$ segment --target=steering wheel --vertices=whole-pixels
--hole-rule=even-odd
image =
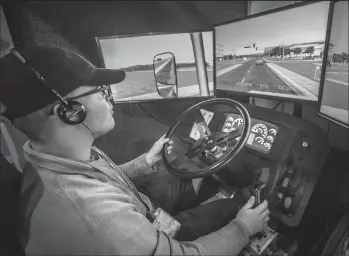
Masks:
[[[202,154],[211,153],[216,151],[222,148],[222,145],[233,139],[240,137],[236,143],[229,152],[220,155],[215,162],[208,166],[200,164],[196,164],[195,168],[189,168],[183,168],[183,163],[176,167],[173,163],[179,162],[173,152],[169,154],[166,149],[169,145],[167,142],[162,152],[163,163],[166,169],[172,174],[180,178],[187,179],[191,179],[200,178],[211,175],[228,165],[238,154],[244,147],[248,139],[251,126],[251,120],[247,109],[241,104],[234,100],[221,98],[216,98],[201,102],[191,107],[185,111],[176,119],[165,136],[171,140],[175,131],[182,123],[185,123],[186,118],[190,116],[194,117],[196,127],[200,134],[200,136],[197,140],[185,141],[190,145],[184,155],[186,161],[184,164],[191,162],[192,167],[193,167],[193,163],[192,159],[195,157],[201,158]],[[223,130],[224,131],[211,132],[200,110],[205,107],[218,105],[216,104],[229,106],[238,110],[243,120],[243,124],[242,129],[236,129],[228,132]]]

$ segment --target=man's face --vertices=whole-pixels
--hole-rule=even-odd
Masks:
[[[105,99],[103,92],[97,93],[99,92],[92,94],[85,97],[80,98],[77,100],[83,104],[87,110],[87,115],[85,120],[83,123],[94,133],[95,137],[100,136],[108,132],[114,128],[115,122],[113,116],[113,107],[111,103]],[[85,86],[81,86],[73,92],[72,96],[81,94],[86,93],[98,87]]]

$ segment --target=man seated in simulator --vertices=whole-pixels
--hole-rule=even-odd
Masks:
[[[118,166],[100,150],[92,145],[95,139],[113,129],[115,122],[108,92],[102,85],[120,83],[125,77],[125,72],[118,70],[97,69],[85,59],[76,53],[57,48],[32,46],[19,51],[20,55],[11,53],[0,60],[0,100],[6,107],[5,116],[30,139],[23,147],[27,164],[24,170],[19,212],[18,229],[19,240],[27,255],[219,255],[236,255],[247,245],[249,237],[262,230],[269,220],[269,212],[266,201],[255,208],[253,196],[239,211],[237,199],[222,199],[177,213],[172,217],[162,212],[160,217],[153,214],[161,203],[150,201],[149,197],[137,191],[132,181],[138,177],[153,173],[153,165],[161,159],[160,152],[169,139],[163,137],[158,140],[149,151],[128,163]],[[175,219],[181,224],[178,233],[162,229],[168,220],[177,227]]]

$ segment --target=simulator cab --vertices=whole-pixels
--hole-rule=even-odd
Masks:
[[[251,97],[274,97],[284,100],[314,101],[314,94],[309,89],[300,89],[284,81],[292,89],[286,90],[280,89],[283,85],[275,85],[273,78],[283,72],[289,75],[297,72],[285,72],[286,64],[276,57],[266,56],[260,58],[246,52],[241,52],[241,58],[216,61],[213,54],[214,48],[212,43],[212,56],[208,56],[202,31],[186,33],[190,39],[193,58],[191,64],[183,68],[179,63],[183,64],[182,57],[174,51],[168,50],[151,53],[152,57],[145,68],[135,63],[123,66],[131,79],[142,74],[142,79],[150,79],[142,84],[133,88],[128,95],[117,98],[120,88],[114,88],[114,104],[118,106],[127,102],[135,103],[150,102],[151,104],[143,108],[149,122],[160,121],[166,131],[166,136],[173,141],[173,149],[171,153],[163,150],[163,166],[171,174],[181,179],[192,180],[199,199],[212,200],[219,198],[233,198],[235,193],[242,191],[256,197],[256,205],[267,199],[272,218],[265,230],[250,238],[250,243],[239,255],[329,255],[339,243],[339,239],[329,244],[331,234],[337,230],[342,238],[349,226],[346,215],[331,230],[321,227],[311,230],[306,229],[325,223],[321,217],[313,215],[311,201],[316,195],[317,187],[324,186],[320,180],[323,170],[334,162],[328,163],[331,149],[325,132],[315,124],[296,116],[239,101],[237,95]],[[11,154],[15,167],[20,168],[18,162],[21,157],[16,138],[11,137],[11,127],[1,123],[1,133]],[[110,67],[111,63],[107,61],[106,39],[97,38],[100,53],[106,67]],[[222,33],[224,26],[238,24],[241,20],[237,23],[233,22],[215,27],[215,41],[224,45]],[[185,77],[190,72],[194,72],[195,89],[183,89],[188,85],[183,86]],[[330,35],[325,27],[323,33],[327,49]],[[5,161],[1,161],[1,170],[4,174],[9,165]],[[322,65],[321,84],[325,81],[324,74],[327,64]],[[331,2],[329,19],[331,20],[335,6]],[[171,104],[185,100],[186,104],[178,104],[176,109]],[[100,145],[107,147],[108,140],[101,140]],[[236,81],[232,78],[244,74],[243,79]],[[298,4],[299,8],[310,6],[312,4]],[[327,233],[325,237],[313,232]],[[227,91],[234,92],[227,97],[218,95],[228,95]],[[136,136],[143,136],[138,128]],[[328,59],[326,52],[321,62]],[[215,79],[209,78],[211,70]],[[207,62],[207,58],[212,58],[213,63]],[[159,107],[166,103],[166,110]],[[246,72],[237,70],[246,67]],[[150,86],[151,90],[145,90],[146,86]],[[330,111],[323,115],[330,116]],[[132,87],[122,87],[126,90]],[[326,92],[320,92],[322,97]],[[279,13],[289,9],[282,9]],[[215,88],[211,87],[215,81]],[[260,79],[258,83],[254,79]]]

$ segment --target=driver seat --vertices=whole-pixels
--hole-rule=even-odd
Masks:
[[[0,115],[0,192],[0,255],[22,256],[26,255],[21,248],[15,234],[16,226],[16,219],[21,187],[22,173],[21,173],[25,164],[24,156],[22,153],[22,148],[23,144],[26,140],[25,136],[15,129],[7,119]]]
[[[21,184],[22,175],[15,167],[10,164],[4,156],[0,152],[0,220],[0,255],[23,256],[25,255],[20,246],[15,234],[16,227],[17,205],[19,200]]]

